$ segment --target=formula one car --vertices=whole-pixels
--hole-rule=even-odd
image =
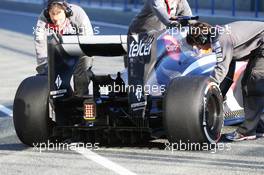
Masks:
[[[227,77],[219,87],[210,76],[216,63],[216,55],[212,52],[203,52],[193,48],[187,44],[185,39],[188,29],[188,25],[180,29],[173,28],[157,32],[142,33],[138,35],[124,36],[120,35],[108,36],[66,36],[58,37],[54,35],[48,38],[48,54],[49,58],[48,67],[48,75],[38,75],[27,78],[19,85],[14,101],[14,125],[18,136],[21,141],[28,145],[45,142],[54,139],[63,139],[73,137],[80,139],[85,138],[94,141],[105,142],[130,143],[159,138],[166,138],[173,142],[208,143],[215,143],[219,141],[223,125],[231,125],[243,121],[243,113],[241,93],[239,86],[245,63],[232,63]],[[75,66],[78,62],[79,57],[84,54],[91,56],[101,56],[110,57],[128,55],[128,71],[119,72],[115,75],[92,75],[92,91],[89,95],[75,96],[71,81]]]

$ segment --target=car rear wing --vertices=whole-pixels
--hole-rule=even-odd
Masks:
[[[84,54],[88,56],[121,56],[126,54],[127,52],[127,36],[125,35],[106,35],[88,36],[84,36],[73,35],[69,36],[63,36],[60,38],[60,42],[64,50],[70,55],[75,56],[84,55]]]
[[[55,34],[48,37],[48,73],[49,81],[50,99],[54,100],[64,98],[70,95],[72,90],[70,84],[71,78],[80,58],[86,55],[89,56],[109,56],[109,57],[126,55],[127,40],[127,36],[121,35],[81,36],[75,35],[63,36],[59,37]]]

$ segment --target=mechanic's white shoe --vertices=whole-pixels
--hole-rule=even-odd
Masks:
[[[233,141],[237,141],[250,140],[254,140],[258,137],[255,135],[244,135],[236,131],[234,131],[234,132],[226,134],[226,139]]]

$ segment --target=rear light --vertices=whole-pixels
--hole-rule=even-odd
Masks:
[[[96,116],[96,107],[95,103],[84,103],[84,119],[87,120],[95,120]]]

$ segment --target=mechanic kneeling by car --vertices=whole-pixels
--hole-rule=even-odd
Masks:
[[[243,78],[241,82],[242,86],[242,91],[245,115],[245,121],[233,132],[226,135],[226,138],[233,141],[250,140],[256,139],[258,137],[262,137],[264,132],[264,22],[248,21],[237,21],[226,25],[224,31],[220,33],[219,26],[212,26],[206,23],[198,22],[190,25],[190,29],[186,39],[187,39],[188,44],[198,47],[200,49],[207,50],[211,48],[216,53],[217,61],[215,69],[211,77],[218,83],[221,83],[227,75],[231,61],[249,60],[245,70]]]
[[[41,13],[38,19],[36,27],[35,36],[35,46],[37,62],[37,67],[36,69],[39,74],[47,74],[48,67],[47,58],[48,57],[47,50],[47,36],[55,33],[61,35],[69,35],[73,34],[82,35],[93,35],[93,31],[91,23],[88,16],[82,8],[76,5],[67,3],[65,0],[49,0],[47,6]],[[84,55],[81,56],[74,72],[75,95],[79,96],[88,95],[88,86],[90,81],[92,62],[92,58]]]

